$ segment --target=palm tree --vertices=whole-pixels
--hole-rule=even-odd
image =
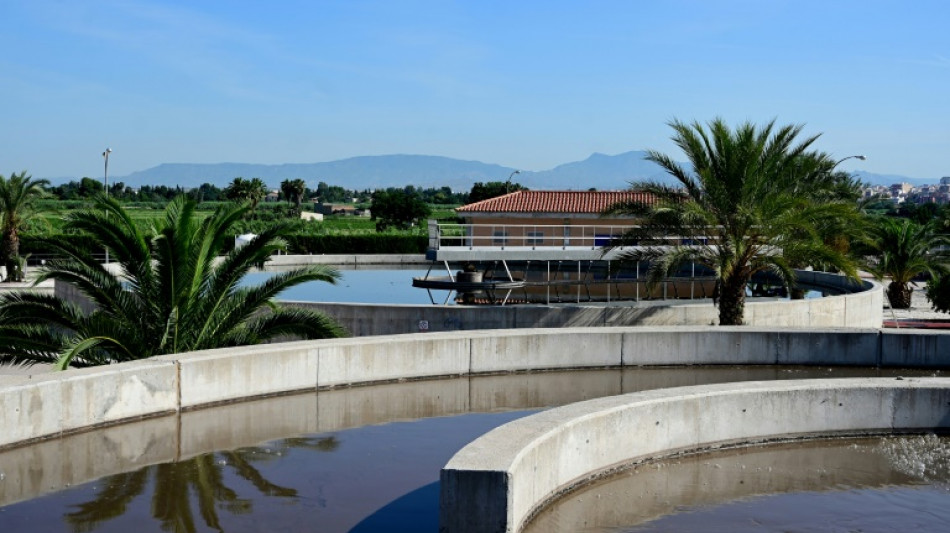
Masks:
[[[911,220],[882,217],[877,222],[873,230],[871,246],[875,254],[865,267],[879,280],[890,279],[887,289],[887,294],[891,307],[898,309],[910,308],[912,292],[910,284],[918,275],[925,274],[935,278],[950,272],[950,256],[940,248],[950,245],[950,238],[937,234],[934,222],[922,225]]]
[[[250,212],[254,212],[258,203],[267,195],[267,188],[265,183],[259,178],[245,179],[241,177],[236,177],[228,187],[224,191],[227,198],[231,200],[250,203]]]
[[[36,200],[46,195],[44,187],[50,183],[44,179],[35,180],[23,170],[19,175],[13,172],[8,180],[0,174],[0,263],[6,268],[6,277],[5,281],[10,282],[22,280],[21,263],[19,252],[20,243],[19,237],[27,222],[36,211]]]
[[[291,180],[285,180],[280,183],[281,190],[285,197],[294,207],[296,213],[299,217],[303,197],[306,187],[304,180],[300,179],[295,179]]]
[[[612,207],[608,213],[641,216],[641,224],[624,236],[624,241],[638,243],[637,249],[622,253],[622,259],[650,261],[650,283],[655,283],[672,274],[683,264],[698,263],[713,270],[717,278],[720,325],[738,325],[743,323],[746,286],[754,274],[766,271],[777,276],[788,286],[794,286],[794,264],[805,262],[830,265],[856,278],[855,264],[847,255],[824,242],[821,228],[842,225],[859,217],[854,203],[830,198],[818,200],[815,194],[804,192],[810,187],[818,187],[834,164],[826,155],[808,150],[818,136],[796,142],[802,126],[792,125],[776,128],[774,120],[761,128],[746,122],[732,131],[720,118],[708,123],[708,131],[699,123],[671,122],[674,142],[683,150],[693,168],[688,171],[668,156],[652,150],[646,158],[660,165],[678,182],[676,187],[656,182],[633,183],[633,187],[649,194],[653,201],[621,203]]]
[[[99,365],[149,357],[156,355],[258,343],[284,336],[312,339],[343,336],[343,329],[325,315],[308,310],[280,307],[271,300],[285,288],[315,280],[334,283],[339,273],[322,265],[278,273],[259,286],[243,287],[239,282],[253,267],[262,265],[273,253],[284,246],[288,225],[280,223],[267,228],[248,244],[219,257],[247,209],[247,205],[227,205],[200,221],[195,215],[195,201],[182,195],[171,202],[149,237],[140,231],[128,214],[114,199],[99,196],[94,209],[77,211],[69,216],[68,225],[82,233],[82,240],[58,237],[39,240],[62,258],[49,261],[39,280],[51,279],[73,285],[95,305],[94,311],[85,314],[75,305],[50,295],[23,293],[0,295],[0,362],[31,364],[37,362],[57,363],[58,367]],[[104,247],[111,253],[120,272],[114,273],[95,260],[90,251]]]

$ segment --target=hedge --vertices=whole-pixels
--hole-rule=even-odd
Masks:
[[[366,234],[360,235],[318,235],[296,234],[288,238],[288,253],[295,254],[424,254],[428,244],[427,236],[421,235]],[[34,264],[41,259],[50,259],[50,251],[44,248],[34,239],[24,236],[21,241],[21,255],[31,254],[30,264]],[[81,235],[65,235],[68,239],[87,240]],[[228,241],[226,248],[230,251],[234,242],[233,238]]]
[[[428,236],[422,235],[362,234],[364,235],[294,235],[289,238],[289,253],[294,254],[424,254],[428,244]]]

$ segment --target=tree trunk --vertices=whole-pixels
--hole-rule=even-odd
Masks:
[[[3,233],[2,237],[0,237],[0,259],[6,270],[6,276],[3,281],[8,282],[19,281],[18,276],[18,269],[19,263],[18,259],[19,251],[19,242],[16,234],[8,231]]]
[[[891,282],[887,288],[887,295],[889,299],[891,307],[895,309],[909,309],[911,305],[912,293],[912,289],[908,284],[904,283]]]
[[[720,325],[743,325],[744,312],[746,280],[740,279],[724,279],[721,283],[721,291],[719,305],[719,313]]]

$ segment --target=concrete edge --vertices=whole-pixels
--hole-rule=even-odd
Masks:
[[[781,331],[755,327],[655,327],[526,329],[449,332],[292,342],[185,353],[108,366],[11,377],[0,380],[0,428],[0,448],[163,414],[193,410],[208,406],[310,390],[454,376],[548,370],[634,366],[705,365],[769,365],[773,364],[950,368],[950,332],[915,332],[868,329],[785,329]]]
[[[851,378],[847,379],[733,383],[655,390],[580,402],[526,417],[495,429],[461,449],[441,471],[440,531],[447,533],[490,532],[517,532],[546,504],[573,487],[617,469],[620,465],[692,450],[785,438],[845,434],[923,431],[950,427],[950,378]]]

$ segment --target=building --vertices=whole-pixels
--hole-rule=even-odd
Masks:
[[[635,222],[630,216],[604,216],[603,213],[613,205],[624,202],[650,203],[653,197],[640,191],[518,191],[506,195],[463,206],[455,210],[466,222],[466,235],[471,245],[503,248],[512,252],[504,256],[523,255],[525,259],[534,256],[531,252],[553,247],[564,251],[578,247],[586,249],[602,247],[621,234]]]
[[[651,203],[655,199],[646,192],[629,191],[519,191],[456,208],[464,223],[438,223],[429,220],[429,244],[426,258],[445,269],[449,277],[415,279],[414,286],[430,289],[456,290],[462,297],[483,293],[488,302],[508,302],[512,295],[525,302],[590,301],[607,301],[620,299],[702,297],[710,295],[712,290],[711,276],[698,267],[690,267],[684,274],[689,280],[674,279],[646,292],[646,264],[620,264],[615,258],[630,248],[621,245],[619,238],[637,222],[634,217],[621,215],[603,215],[608,208],[622,202]]]

